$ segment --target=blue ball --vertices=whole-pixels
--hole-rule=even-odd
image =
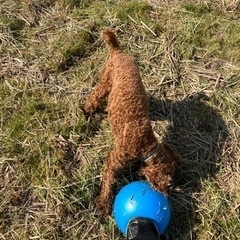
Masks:
[[[159,235],[163,233],[166,229],[169,224],[170,220],[171,212],[170,205],[166,196],[161,193],[157,191],[152,189],[148,182],[142,181],[137,181],[129,184],[123,187],[117,195],[114,202],[113,209],[113,214],[118,227],[125,236],[127,232],[128,223],[133,219],[139,217],[146,218],[152,220],[156,225],[159,231]]]

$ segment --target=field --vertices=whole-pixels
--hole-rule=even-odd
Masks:
[[[161,1],[65,0],[1,0],[0,6],[0,239],[78,239],[119,240],[124,238],[118,230],[112,217],[103,218],[97,210],[95,200],[99,193],[101,182],[101,170],[105,156],[114,143],[105,113],[97,114],[91,122],[86,119],[81,110],[86,96],[97,81],[102,66],[108,54],[106,47],[101,38],[101,31],[107,27],[114,29],[125,52],[134,56],[138,62],[142,78],[150,99],[150,115],[153,127],[159,139],[170,143],[181,154],[182,162],[178,166],[174,182],[169,191],[169,197],[172,207],[172,219],[169,227],[162,239],[181,240],[240,240],[240,49],[240,0]],[[129,166],[119,177],[119,181],[115,187],[116,193],[124,185],[139,178],[135,170],[136,166]]]

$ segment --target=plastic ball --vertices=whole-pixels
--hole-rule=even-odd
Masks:
[[[157,228],[160,235],[165,231],[170,221],[171,212],[170,205],[166,196],[161,193],[157,191],[152,189],[148,182],[142,181],[137,181],[129,184],[123,187],[117,195],[114,202],[113,208],[113,212],[114,218],[118,227],[123,234],[126,235],[128,224],[132,219],[141,217],[146,218],[152,220],[155,224]]]

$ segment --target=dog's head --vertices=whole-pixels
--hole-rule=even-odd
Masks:
[[[166,192],[173,179],[174,174],[177,163],[181,160],[180,156],[167,144],[162,144],[159,149],[157,153],[150,159],[146,161],[140,171],[142,175],[144,175],[149,183],[153,186],[152,187],[162,192]]]

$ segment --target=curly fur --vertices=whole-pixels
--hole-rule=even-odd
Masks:
[[[155,189],[165,192],[173,177],[175,167],[180,158],[170,146],[164,143],[158,143],[151,126],[148,108],[148,97],[140,77],[138,67],[133,57],[124,54],[121,50],[117,39],[115,35],[111,30],[108,29],[103,32],[103,37],[107,44],[110,54],[101,72],[100,78],[93,91],[87,96],[84,108],[84,113],[91,114],[101,107],[101,103],[104,98],[108,96],[108,104],[107,108],[109,121],[115,140],[115,147],[109,152],[104,165],[101,193],[98,199],[98,206],[104,214],[109,214],[112,198],[112,187],[116,180],[116,174],[120,171],[126,163],[148,158],[147,162],[143,162],[140,172]],[[153,152],[158,147],[158,151],[149,158],[148,156]]]

